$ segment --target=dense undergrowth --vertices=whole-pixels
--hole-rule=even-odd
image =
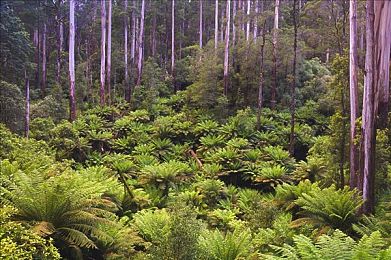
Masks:
[[[217,120],[206,112],[185,105],[184,93],[180,92],[168,98],[159,98],[149,109],[129,110],[128,106],[121,103],[115,106],[86,110],[73,124],[66,121],[55,124],[50,119],[36,118],[31,125],[31,138],[27,140],[12,133],[4,126],[0,127],[1,199],[0,257],[7,259],[55,259],[59,258],[134,259],[337,259],[391,259],[391,243],[389,179],[383,179],[379,190],[376,216],[359,217],[356,213],[362,202],[356,191],[340,187],[335,157],[332,124],[328,118],[321,116],[310,103],[299,109],[297,117],[295,153],[293,157],[287,152],[290,130],[288,113],[264,109],[261,118],[261,129],[256,131],[256,114],[249,109],[241,110],[224,120]],[[387,130],[379,134],[377,149],[379,176],[390,175]],[[13,247],[17,247],[20,254],[10,257]]]

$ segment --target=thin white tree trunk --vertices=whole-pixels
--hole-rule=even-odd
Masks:
[[[215,36],[214,34],[215,40],[215,49],[217,49],[218,41],[218,3],[219,5],[218,0],[216,0],[215,3],[215,29],[214,27],[215,31]]]
[[[289,151],[292,157],[294,155],[295,139],[295,123],[296,91],[296,74],[297,52],[297,38],[298,24],[299,10],[297,7],[297,0],[294,0],[293,7],[294,11],[293,14],[294,36],[294,43],[293,50],[294,48],[293,66],[293,70],[292,75],[293,77],[291,85],[291,104],[290,109],[291,115],[291,119],[290,126],[291,124],[290,138]]]
[[[107,36],[107,82],[107,101],[110,106],[111,102],[111,33],[112,27],[111,29],[112,19],[112,0],[109,0],[108,3],[108,20],[107,31],[108,29]]]
[[[28,140],[29,136],[30,122],[30,89],[29,80],[26,69],[25,70],[25,89],[26,93],[25,100],[26,104],[25,111],[25,136]]]
[[[228,93],[229,81],[229,50],[230,30],[230,0],[228,0],[226,6],[226,14],[227,18],[226,25],[225,42],[224,61],[224,77],[223,75],[224,81],[224,94],[226,97]]]
[[[224,9],[226,8],[221,8],[221,18],[220,33],[220,40],[223,41],[224,41]]]
[[[46,94],[46,88],[47,72],[46,67],[47,69],[47,48],[46,43],[47,43],[46,39],[47,33],[47,25],[45,21],[43,27],[43,31],[42,38],[43,36],[42,43],[42,74],[41,93],[41,94],[43,98]]]
[[[350,60],[349,67],[349,76],[350,98],[350,156],[350,187],[355,188],[357,184],[357,175],[359,170],[358,163],[358,147],[355,141],[357,133],[356,132],[356,121],[358,117],[358,61],[357,38],[357,0],[350,0],[350,13],[349,17],[350,21],[350,47],[349,56]]]
[[[271,92],[271,108],[274,109],[276,104],[277,81],[277,47],[278,39],[277,41],[278,35],[278,31],[279,25],[278,27],[279,17],[279,0],[275,0],[275,7],[274,22],[273,37],[272,41],[273,49],[273,82]]]
[[[138,73],[137,84],[135,85],[140,86],[141,84],[142,71],[143,61],[143,47],[144,41],[143,43],[144,33],[144,27],[145,7],[145,0],[142,0],[141,10],[140,25],[139,37],[138,44]]]
[[[233,37],[232,41],[233,45],[235,45],[236,39],[236,25],[235,23],[236,19],[237,5],[237,1],[233,1],[233,9],[232,26],[232,39]]]
[[[199,9],[200,7],[199,14],[199,45],[202,50],[203,44],[203,0],[199,0],[199,6],[200,4]]]
[[[388,111],[390,95],[389,89],[390,85],[389,75],[390,69],[390,58],[391,36],[391,2],[386,0],[377,0],[374,5],[375,11],[375,19],[374,23],[375,33],[375,59],[376,63],[375,65],[377,69],[375,79],[377,88],[375,100],[380,101],[374,105],[376,105],[375,110],[376,114],[379,114],[378,126],[382,128],[387,128]]]
[[[175,0],[172,0],[172,8],[171,19],[172,17],[171,24],[171,75],[174,76],[175,68]]]
[[[106,73],[105,74],[106,63],[105,65],[106,57],[106,11],[105,0],[101,0],[101,55],[100,86],[100,105],[104,106],[105,104],[105,79]]]
[[[261,28],[262,42],[260,56],[260,76],[258,89],[257,116],[257,130],[260,130],[261,126],[261,121],[260,123],[261,117],[261,113],[263,105],[263,95],[264,75],[264,56],[265,36],[265,24],[267,23],[264,23],[262,30]]]
[[[61,6],[62,0],[60,0],[59,3],[58,12],[56,16],[57,26],[58,24],[57,41],[57,45],[58,43],[57,50],[57,60],[56,81],[58,85],[60,85],[61,75],[61,64],[62,56],[63,36],[63,24],[61,14]]]
[[[254,26],[253,37],[254,41],[256,41],[258,33],[258,20],[259,4],[258,0],[256,0],[255,3],[255,9]]]
[[[131,13],[132,27],[132,31],[131,48],[131,53],[130,57],[131,61],[131,64],[134,64],[135,54],[136,36],[136,19],[134,10],[133,9]],[[134,6],[133,7],[134,9]]]
[[[69,27],[69,72],[70,86],[69,91],[70,91],[69,95],[70,113],[70,120],[71,122],[75,120],[76,118],[76,109],[75,88],[75,65],[74,56],[75,34],[75,23],[74,16],[75,0],[70,0],[70,17],[69,22],[70,20]]]
[[[155,57],[156,55],[156,46],[157,48],[156,35],[157,19],[156,8],[155,8],[153,16],[152,27],[152,57]]]
[[[128,102],[130,102],[130,97],[131,93],[129,81],[128,59],[128,18],[127,14],[128,8],[128,0],[124,0],[124,60],[125,80],[125,100]]]
[[[375,122],[374,111],[375,107],[374,102],[375,93],[374,52],[374,0],[367,0],[366,21],[366,52],[365,69],[366,73],[365,75],[362,120],[362,141],[363,171],[362,176],[363,180],[362,184],[362,188],[364,204],[362,208],[363,213],[368,213],[372,212],[373,208],[372,202],[373,194],[374,159]]]
[[[251,1],[249,0],[247,0],[247,13],[246,11],[247,17],[246,32],[246,39],[247,43],[249,41],[250,31],[250,17]]]

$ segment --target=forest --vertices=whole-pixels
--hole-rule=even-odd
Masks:
[[[273,259],[310,260],[391,260],[391,132],[390,89],[391,1],[387,0],[0,0],[0,260],[36,259],[237,260]]]

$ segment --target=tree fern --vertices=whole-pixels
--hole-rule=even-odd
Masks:
[[[263,255],[261,256],[267,259],[303,259],[314,260],[318,259],[327,260],[355,260],[390,259],[391,253],[391,247],[385,249],[385,243],[379,232],[374,232],[369,236],[365,236],[357,242],[339,230],[337,230],[331,235],[321,235],[315,243],[309,238],[301,234],[294,236],[294,246],[285,244],[281,247],[273,246],[272,247],[277,255]]]
[[[353,223],[357,221],[356,211],[362,203],[356,191],[351,191],[347,186],[342,190],[336,190],[335,186],[334,186],[317,191],[309,191],[308,193],[304,193],[294,202],[303,209],[300,214],[304,216],[298,219],[293,222],[293,225],[298,226],[305,224],[312,224],[316,227],[326,227],[337,228],[345,231],[349,231]]]
[[[104,239],[110,239],[108,235],[101,229],[101,224],[107,224],[114,223],[115,215],[109,211],[116,209],[115,204],[102,196],[106,192],[112,187],[118,187],[118,183],[113,179],[102,176],[98,169],[91,169],[87,172],[76,173],[69,170],[60,175],[51,177],[48,179],[37,179],[35,174],[28,175],[20,171],[14,172],[14,184],[12,188],[7,188],[3,190],[9,203],[19,210],[15,217],[16,219],[31,224],[36,232],[44,236],[52,237],[60,247],[64,248],[75,247],[96,248],[95,240]]]
[[[213,231],[206,231],[200,236],[199,241],[199,246],[203,254],[203,259],[218,260],[229,260],[242,259],[247,257],[251,254],[252,250],[251,241],[251,235],[249,230],[241,230],[237,229],[233,232],[228,232],[224,234],[217,230]]]

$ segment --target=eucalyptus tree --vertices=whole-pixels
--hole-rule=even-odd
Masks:
[[[75,36],[75,19],[74,15],[75,9],[75,0],[70,0],[69,24],[69,77],[70,83],[69,92],[70,120],[70,121],[74,121],[76,118],[76,109],[75,88],[75,60],[74,56]]]

